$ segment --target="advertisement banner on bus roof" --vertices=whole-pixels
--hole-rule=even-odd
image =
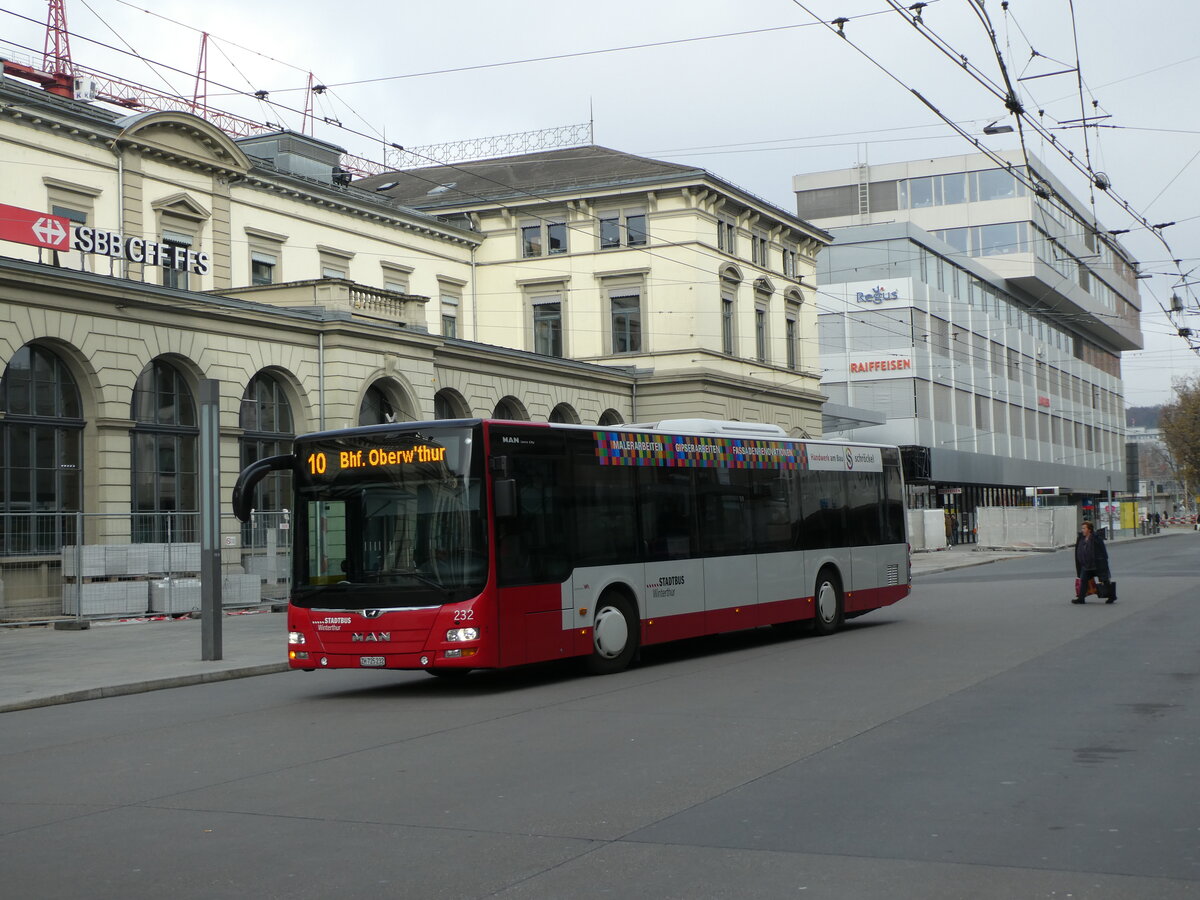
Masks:
[[[861,471],[878,472],[882,471],[882,455],[879,448],[867,447],[809,445],[807,450],[808,468],[812,470],[841,471]]]
[[[706,436],[691,436],[608,431],[596,433],[596,454],[600,465],[635,466],[795,469],[805,468],[803,444],[760,440]]]
[[[643,466],[751,469],[796,469],[881,472],[883,468],[880,448],[814,444],[708,436],[693,436],[607,431],[596,433],[596,454],[600,465],[621,466]]]

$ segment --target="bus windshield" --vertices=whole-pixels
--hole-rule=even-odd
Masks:
[[[297,445],[296,573],[292,601],[297,606],[328,609],[382,609],[433,605],[462,600],[480,593],[488,577],[480,452],[474,452],[477,434],[470,428],[444,428],[383,426],[350,436],[316,436]]]

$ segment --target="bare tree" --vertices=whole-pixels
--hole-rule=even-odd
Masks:
[[[1162,408],[1160,422],[1163,438],[1180,479],[1183,483],[1190,505],[1197,489],[1200,485],[1200,374],[1175,380],[1172,385],[1176,393],[1176,400]]]

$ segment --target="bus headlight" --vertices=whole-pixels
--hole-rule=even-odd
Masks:
[[[478,639],[479,635],[478,629],[473,627],[466,627],[447,630],[445,640],[449,642],[454,642],[473,641]]]
[[[305,644],[305,635],[300,632],[288,631],[288,644]]]

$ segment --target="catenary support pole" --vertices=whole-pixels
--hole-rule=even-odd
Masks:
[[[200,386],[199,461],[200,514],[202,660],[222,660],[222,602],[220,530],[220,482],[219,415],[220,381],[206,378]]]

